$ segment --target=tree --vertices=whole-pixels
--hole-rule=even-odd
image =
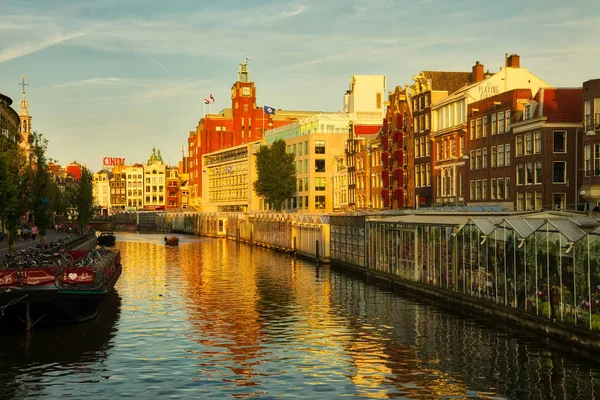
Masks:
[[[79,232],[83,232],[85,227],[87,226],[93,213],[94,207],[93,196],[92,173],[85,167],[81,167],[81,178],[69,191],[70,205],[76,215],[76,220],[79,228]]]
[[[27,212],[28,206],[27,196],[30,191],[31,171],[26,162],[24,155],[20,150],[16,142],[0,136],[0,214],[8,232],[9,255],[12,254],[17,234],[19,219]]]
[[[52,210],[50,206],[50,176],[47,169],[47,160],[45,155],[48,142],[41,134],[34,132],[34,142],[32,146],[35,164],[32,182],[32,189],[30,198],[34,221],[38,231],[40,243],[43,245],[51,219]]]
[[[296,192],[296,172],[294,164],[295,155],[291,153],[286,153],[286,142],[281,139],[274,142],[270,147],[262,145],[256,155],[257,180],[253,183],[256,193],[264,198],[266,204],[270,204],[276,211],[281,211],[283,202],[287,199],[292,198]]]

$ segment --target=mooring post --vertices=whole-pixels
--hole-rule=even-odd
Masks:
[[[316,244],[316,260],[318,263],[320,259],[319,248],[319,242],[317,239]]]
[[[30,301],[26,301],[25,320],[26,318],[26,330],[29,331],[30,331],[31,327],[32,327],[30,305],[31,305]]]

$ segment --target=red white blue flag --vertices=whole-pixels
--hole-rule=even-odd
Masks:
[[[213,102],[216,100],[214,98],[211,92],[210,97],[210,101]]]

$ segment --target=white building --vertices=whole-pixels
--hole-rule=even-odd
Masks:
[[[160,209],[165,209],[166,201],[166,183],[165,174],[166,168],[159,150],[158,153],[154,147],[152,153],[148,161],[144,166],[144,208],[153,210]]]
[[[143,208],[144,192],[144,181],[143,177],[144,171],[144,167],[140,164],[136,164],[125,167],[126,181],[126,210],[135,211]]]
[[[347,113],[354,114],[357,118],[378,119],[382,121],[385,115],[384,98],[386,91],[386,77],[382,75],[353,75],[350,79],[349,89],[344,96],[344,104],[343,111]]]
[[[100,206],[102,215],[108,215],[111,208],[110,195],[110,180],[112,173],[106,170],[101,170],[93,174],[92,179],[92,188],[94,203],[95,206]]]

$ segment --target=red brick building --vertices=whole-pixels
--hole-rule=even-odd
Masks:
[[[582,200],[588,202],[588,209],[593,210],[600,206],[600,104],[600,79],[593,79],[583,83],[583,97],[584,125],[582,130],[583,140],[584,177],[580,193]]]
[[[275,114],[265,113],[263,107],[257,107],[256,100],[256,86],[249,78],[248,60],[240,64],[237,80],[231,88],[231,107],[223,110],[216,114],[207,114],[199,122],[195,131],[191,131],[188,138],[188,162],[190,202],[201,198],[202,188],[202,175],[203,171],[202,156],[219,150],[259,140],[263,137],[264,131],[290,123],[300,117],[313,114],[313,112],[301,112],[274,110]]]
[[[506,209],[513,209],[515,196],[510,183],[514,183],[514,153],[511,149],[514,139],[512,133],[512,122],[520,119],[524,109],[524,103],[531,101],[532,93],[530,89],[514,89],[468,105],[468,132],[465,145],[469,159],[464,170],[466,183],[468,181],[467,204],[472,205],[498,205]]]
[[[432,188],[434,184],[432,177],[432,141],[431,137],[432,117],[432,111],[431,106],[462,87],[474,82],[473,72],[422,71],[413,77],[414,83],[411,87],[412,103],[412,113],[408,146],[412,149],[408,164],[409,172],[408,188],[409,198],[413,197],[408,204],[412,207],[416,202],[416,207],[430,207],[433,203],[434,194]]]
[[[177,209],[182,208],[179,199],[179,195],[180,183],[178,167],[167,167],[166,172],[165,180],[166,186],[166,209]]]
[[[581,156],[583,144],[583,90],[579,88],[541,88],[532,99],[523,104],[523,110],[512,125],[514,160],[514,200],[516,210],[558,210],[573,209],[578,201],[579,183],[582,182],[582,175],[583,160]]]

